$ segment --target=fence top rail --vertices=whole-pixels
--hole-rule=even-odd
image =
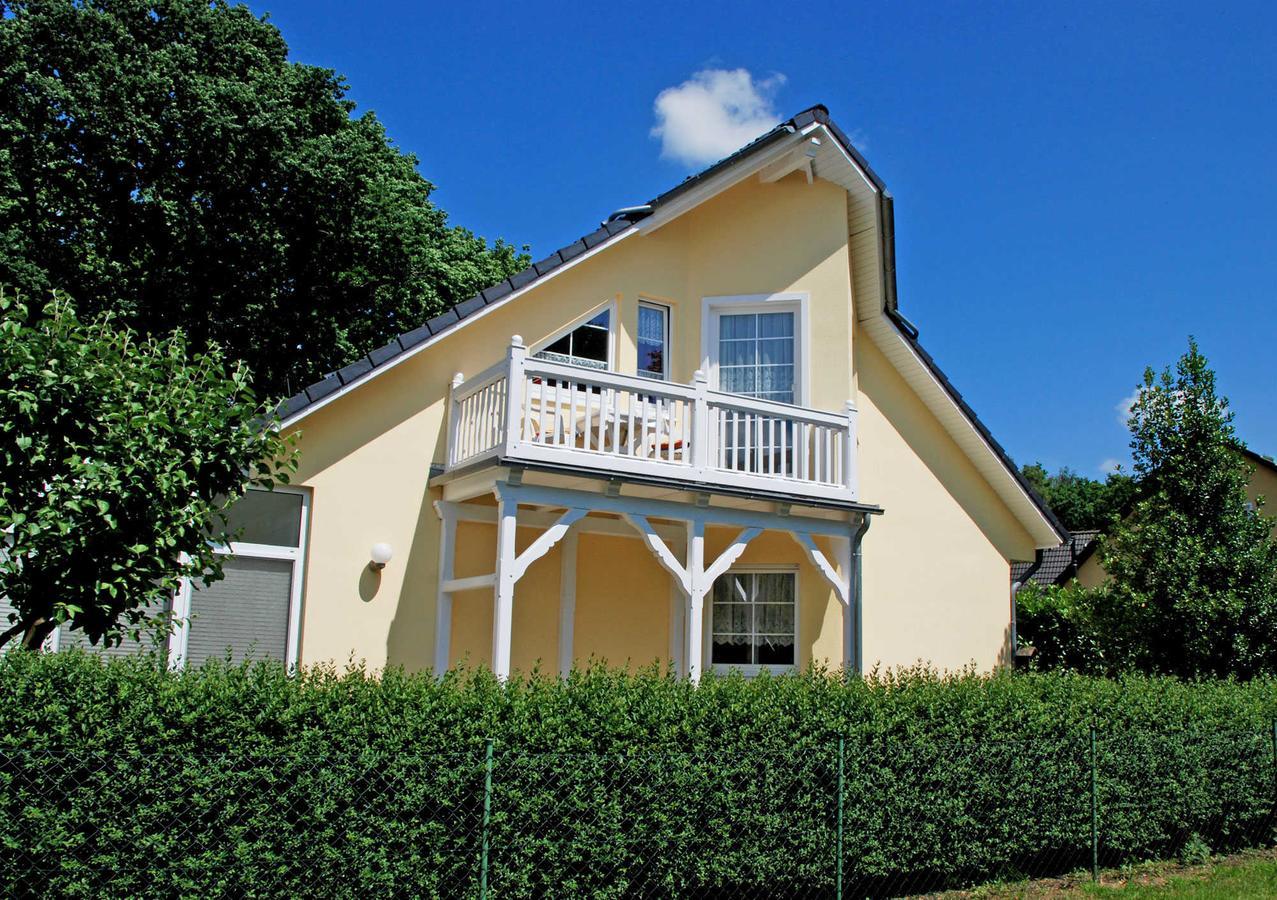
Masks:
[[[713,407],[719,407],[745,413],[764,413],[777,418],[782,418],[804,423],[843,428],[848,427],[849,417],[845,412],[839,413],[828,412],[767,399],[755,398],[714,390],[707,392],[708,403]]]
[[[629,375],[529,357],[524,366],[527,375],[549,377],[575,384],[625,389],[637,393],[678,399],[693,400],[697,392],[692,386]]]
[[[465,380],[461,384],[454,387],[452,396],[454,401],[461,401],[506,377],[509,370],[509,363],[505,359],[485,369],[480,373]]]

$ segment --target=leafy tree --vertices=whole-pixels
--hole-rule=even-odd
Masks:
[[[225,510],[249,485],[270,488],[295,469],[295,450],[276,432],[266,406],[257,401],[244,364],[230,366],[216,347],[191,355],[184,335],[142,339],[105,313],[89,323],[80,321],[68,300],[56,298],[36,313],[20,299],[0,293],[0,531],[8,539],[0,558],[0,592],[16,610],[0,627],[0,646],[16,638],[27,648],[37,648],[60,622],[84,631],[92,642],[117,643],[125,633],[143,628],[149,610],[172,592],[183,575],[208,583],[221,577],[220,559],[212,553],[210,540],[227,541]]]
[[[1250,468],[1239,455],[1227,399],[1216,394],[1215,375],[1192,339],[1187,354],[1159,376],[1147,369],[1130,421],[1135,472],[1140,482],[1138,501],[1101,547],[1101,559],[1111,578],[1095,599],[1107,640],[1127,654],[1127,667],[1186,676],[1235,674],[1243,677],[1277,670],[1277,545],[1271,535],[1271,520],[1248,504],[1245,490]]]
[[[397,151],[372,112],[355,117],[344,78],[331,70],[290,62],[284,38],[266,19],[219,0],[0,0],[0,280],[39,295],[56,288],[76,297],[86,314],[112,310],[121,322],[152,335],[182,328],[196,346],[217,341],[231,357],[246,360],[264,390],[291,391],[523,267],[527,258],[500,240],[490,246],[467,230],[449,225],[414,157]]]
[[[1136,492],[1136,482],[1130,475],[1120,471],[1111,473],[1102,481],[1084,476],[1066,467],[1051,476],[1040,462],[1022,467],[1022,473],[1068,530],[1073,531],[1094,529],[1106,530],[1130,507]]]

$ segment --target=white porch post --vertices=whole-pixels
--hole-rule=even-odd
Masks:
[[[703,667],[703,637],[704,599],[707,589],[703,584],[704,576],[704,520],[697,518],[688,522],[687,533],[687,607],[684,657],[686,661],[687,677],[694,683],[698,681]]]
[[[572,668],[574,657],[574,626],[577,580],[577,561],[578,533],[574,528],[564,536],[561,555],[559,626],[558,631],[558,669],[561,677],[568,677]]]
[[[498,505],[496,560],[494,590],[493,644],[491,665],[494,673],[502,682],[509,677],[511,666],[512,621],[514,588],[518,577],[516,560],[517,500],[513,497],[501,496]]]
[[[452,621],[453,593],[446,587],[454,577],[455,541],[457,525],[457,514],[455,504],[447,501],[440,501],[435,504],[436,511],[441,521],[438,576],[439,580],[436,601],[434,656],[434,674],[440,678],[450,665],[450,644]]]
[[[848,420],[848,424],[844,439],[845,445],[843,451],[843,481],[851,500],[859,499],[857,431],[858,410],[853,402],[849,400],[846,404],[845,410]]]

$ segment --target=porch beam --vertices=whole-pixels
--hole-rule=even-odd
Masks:
[[[631,525],[618,519],[587,516],[577,522],[572,531],[578,533],[600,534],[631,539],[640,538]],[[495,525],[498,517],[496,507],[465,503],[457,504],[457,521]],[[542,509],[526,508],[520,510],[519,521],[521,526],[544,530],[553,525],[559,518],[558,513]],[[684,534],[683,528],[668,524],[654,524],[654,529],[668,542],[682,541]]]
[[[705,571],[703,580],[707,591],[712,587],[713,583],[733,565],[741,556],[750,542],[762,533],[763,529],[759,527],[753,527],[742,530],[724,552]]]
[[[805,552],[809,560],[836,592],[839,601],[846,609],[850,604],[850,572],[847,566],[841,576],[814,541],[810,533],[795,531],[790,534]]]
[[[647,545],[659,563],[672,577],[685,595],[691,592],[689,569],[683,566],[653,527],[645,516],[637,513],[624,514],[623,518],[632,525]]]
[[[534,540],[515,560],[513,577],[515,582],[521,579],[531,564],[545,555],[565,536],[572,525],[587,514],[588,510],[581,508],[568,508],[556,522]]]
[[[449,594],[457,593],[472,590],[491,588],[495,585],[496,574],[491,574],[459,578],[452,578],[441,582],[441,590]]]
[[[556,508],[575,507],[621,515],[639,515],[645,518],[662,518],[680,521],[698,520],[707,525],[773,528],[777,530],[799,530],[821,536],[846,536],[852,527],[851,516],[858,515],[855,510],[847,510],[837,519],[825,519],[803,516],[778,516],[774,512],[754,511],[722,507],[695,507],[683,502],[627,496],[611,497],[599,493],[526,484],[516,486],[504,483],[498,489],[502,497],[518,498],[518,503]]]

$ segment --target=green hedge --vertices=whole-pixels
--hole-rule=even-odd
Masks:
[[[316,670],[291,678],[278,666],[211,666],[178,675],[143,661],[101,661],[89,654],[8,654],[0,661],[0,878],[17,895],[477,896],[486,833],[491,897],[832,896],[838,875],[839,739],[843,740],[842,877],[848,897],[904,893],[1016,874],[1066,871],[1090,864],[1090,726],[1096,727],[1100,852],[1104,862],[1173,855],[1208,844],[1216,851],[1272,843],[1277,780],[1272,731],[1277,699],[1272,681],[1196,683],[1146,678],[1107,680],[1060,674],[941,677],[921,671],[845,684],[833,676],[706,679],[698,688],[650,673],[629,676],[602,668],[574,674],[567,682],[532,678],[500,686],[481,672],[445,678]],[[484,829],[485,778],[490,775],[487,824]]]

